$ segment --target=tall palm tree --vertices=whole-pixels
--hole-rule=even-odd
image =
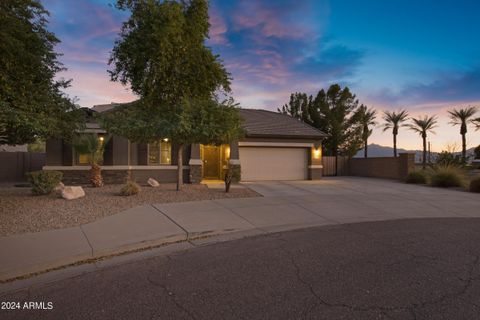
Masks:
[[[462,158],[464,162],[466,159],[466,142],[467,124],[477,111],[477,107],[469,107],[465,108],[449,110],[448,112],[450,116],[452,125],[460,125],[460,133],[462,137]]]
[[[82,134],[75,137],[73,143],[73,147],[77,153],[82,154],[87,154],[91,166],[90,173],[90,180],[93,187],[99,187],[103,186],[103,178],[101,173],[101,169],[100,165],[103,160],[103,155],[107,144],[111,136],[99,136],[94,133],[88,133],[86,134]]]
[[[425,116],[422,118],[412,118],[412,123],[407,125],[411,130],[418,133],[422,137],[423,143],[423,153],[422,166],[424,170],[426,167],[427,145],[427,136],[428,132],[434,133],[433,130],[436,126],[437,122],[437,116]]]
[[[395,112],[385,111],[383,118],[385,122],[383,130],[384,132],[391,129],[393,136],[393,147],[394,157],[397,157],[397,138],[398,132],[400,127],[405,126],[403,123],[408,119],[408,113],[405,109],[398,112],[399,113]]]
[[[366,105],[361,105],[357,111],[358,119],[359,123],[362,128],[362,140],[364,144],[364,157],[367,158],[368,156],[368,139],[372,133],[373,129],[368,128],[371,126],[375,126],[377,123],[375,120],[377,115],[377,111],[372,108],[368,109]]]

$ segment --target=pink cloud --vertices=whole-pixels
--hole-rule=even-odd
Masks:
[[[294,39],[304,38],[308,34],[313,33],[310,27],[298,23],[291,23],[290,14],[294,11],[299,9],[294,6],[281,6],[283,7],[273,6],[268,8],[259,1],[244,1],[239,4],[239,9],[235,11],[232,19],[236,30],[249,29],[254,29],[260,33],[264,37],[272,37]]]
[[[216,9],[212,8],[209,13],[209,21],[211,25],[209,33],[210,38],[209,42],[213,44],[226,45],[229,43],[226,37],[227,25],[225,21],[220,14]]]
[[[127,102],[136,99],[136,96],[127,88],[118,83],[110,81],[109,76],[106,71],[102,74],[97,70],[84,70],[74,67],[59,75],[66,78],[73,78],[72,87],[68,88],[67,91],[71,98],[75,97],[78,99],[78,103],[83,107],[91,107],[96,104],[101,104],[113,102]]]

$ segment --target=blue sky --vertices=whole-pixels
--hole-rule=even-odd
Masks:
[[[441,124],[431,139],[434,150],[441,150],[459,142],[458,128],[450,127],[446,113],[447,108],[480,104],[480,18],[480,1],[377,0],[352,1],[342,0],[309,0],[305,1],[285,0],[272,1],[260,0],[213,0],[210,7],[211,30],[209,44],[215,53],[220,54],[233,78],[233,96],[243,107],[275,109],[287,101],[291,92],[301,91],[313,94],[333,83],[348,85],[361,101],[380,110],[406,108],[414,115],[437,114]],[[50,27],[62,41],[58,49],[65,55],[61,58],[68,70],[63,76],[74,79],[68,94],[77,97],[80,105],[89,107],[101,103],[130,101],[135,97],[120,85],[109,81],[107,61],[111,49],[126,15],[110,6],[111,0],[94,1],[43,0],[45,7],[51,12]],[[412,133],[402,130],[399,137],[400,147],[420,148],[421,140]],[[376,143],[390,145],[391,136],[377,128],[370,140]],[[469,146],[480,144],[480,133],[470,129]]]

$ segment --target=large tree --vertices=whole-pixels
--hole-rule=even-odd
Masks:
[[[408,125],[409,129],[417,133],[421,136],[423,144],[423,153],[422,166],[424,170],[426,168],[427,150],[427,134],[430,132],[434,133],[433,130],[436,126],[437,120],[436,116],[423,116],[425,117],[413,118],[411,119],[412,123]]]
[[[32,142],[39,138],[57,137],[68,138],[80,124],[81,116],[74,104],[62,91],[69,86],[70,82],[56,77],[64,68],[58,59],[59,55],[55,50],[55,46],[60,42],[53,33],[47,30],[47,18],[49,14],[38,0],[1,0],[0,5],[0,133],[3,142],[9,144],[22,144]]]
[[[467,108],[454,109],[448,111],[451,119],[451,124],[460,126],[460,134],[462,138],[462,159],[464,163],[466,160],[466,148],[467,148],[466,144],[467,124],[475,114],[477,111],[477,107],[465,107]]]
[[[312,96],[309,96],[305,93],[301,93],[297,92],[291,94],[289,103],[284,105],[280,108],[276,109],[281,113],[287,114],[306,123],[311,123],[310,114],[312,102]]]
[[[324,141],[325,154],[336,156],[340,154],[350,156],[354,156],[361,146],[361,128],[359,125],[359,117],[357,113],[359,103],[355,95],[351,93],[348,87],[342,89],[338,84],[330,85],[328,91],[320,90],[312,103],[310,114],[312,125],[321,130],[329,135]]]
[[[377,111],[372,108],[368,109],[366,105],[361,105],[358,110],[357,113],[358,120],[361,127],[362,133],[361,132],[362,139],[364,146],[364,157],[367,158],[368,156],[368,139],[371,135],[373,131],[369,126],[374,126],[378,123],[374,120],[376,119]]]
[[[400,127],[405,126],[404,122],[408,120],[408,113],[406,110],[402,110],[398,112],[392,111],[394,112],[386,111],[385,110],[383,118],[385,122],[383,126],[383,131],[392,130],[393,140],[393,149],[394,157],[397,157],[397,137]]]
[[[240,119],[233,103],[217,103],[217,93],[230,93],[230,77],[218,55],[214,55],[205,44],[209,29],[207,0],[171,1],[118,0],[117,8],[131,12],[129,19],[123,24],[119,40],[115,43],[110,60],[113,68],[110,72],[112,80],[128,85],[139,97],[139,101],[121,111],[127,116],[118,116],[117,120],[107,119],[105,124],[111,132],[120,134],[134,141],[147,142],[162,138],[170,138],[178,147],[178,179],[177,190],[182,185],[182,158],[183,146],[192,143],[223,143],[240,135]]]

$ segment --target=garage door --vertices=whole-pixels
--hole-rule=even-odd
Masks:
[[[246,181],[277,180],[303,180],[307,178],[307,148],[279,148],[257,147],[239,147],[241,167],[241,180]]]

